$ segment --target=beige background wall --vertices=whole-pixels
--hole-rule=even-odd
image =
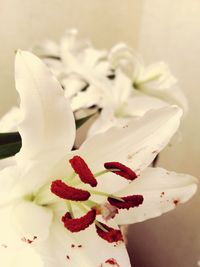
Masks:
[[[0,76],[0,98],[2,99],[0,107],[0,114],[9,108],[9,105],[15,103],[16,97],[14,90],[13,73],[14,52],[19,48],[23,49],[27,49],[33,42],[47,38],[58,40],[61,35],[67,28],[76,27],[80,30],[81,34],[85,37],[91,38],[97,47],[109,47],[115,42],[123,40],[134,46],[138,35],[138,29],[139,15],[141,12],[141,1],[125,0],[41,0],[0,0]],[[129,11],[134,10],[134,17]]]
[[[200,141],[200,127],[199,123],[200,105],[200,94],[199,90],[200,82],[200,0],[194,0],[117,0],[28,0],[0,0],[0,102],[0,115],[17,101],[14,89],[13,72],[14,51],[18,48],[26,49],[35,41],[47,37],[57,40],[65,29],[73,26],[78,27],[83,36],[90,38],[99,47],[109,47],[118,41],[122,40],[139,49],[148,63],[157,60],[164,60],[168,62],[175,74],[180,80],[180,84],[188,98],[190,106],[190,111],[183,124],[183,142],[165,150],[162,154],[160,164],[168,168],[181,172],[188,172],[198,177],[200,170],[199,163]],[[132,226],[129,236],[129,250],[136,267],[195,267],[197,261],[200,257],[200,199],[198,194],[191,202],[160,218]]]
[[[173,170],[181,172],[187,172],[200,177],[200,163],[199,159],[200,153],[200,81],[200,0],[144,0],[142,17],[140,23],[140,33],[138,42],[138,48],[145,58],[147,62],[151,62],[162,59],[168,62],[173,71],[180,81],[181,86],[188,99],[190,107],[188,115],[185,119],[182,127],[183,141],[175,146],[164,151],[161,156],[161,160],[159,164]],[[156,267],[165,267],[169,266],[178,267],[193,267],[197,266],[196,262],[200,257],[200,191],[195,198],[190,202],[176,210],[157,219],[142,223],[131,227],[132,231],[132,235],[131,244],[134,248],[135,256],[140,264],[137,266],[147,267],[151,266]],[[143,246],[143,251],[139,250]]]

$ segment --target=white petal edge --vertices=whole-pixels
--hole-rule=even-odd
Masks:
[[[138,207],[132,209],[126,210],[121,210],[115,219],[118,224],[130,224],[143,221],[152,218],[157,217],[173,209],[181,203],[184,203],[190,199],[195,193],[197,189],[197,184],[198,180],[192,176],[184,174],[179,174],[174,172],[170,172],[162,168],[148,168],[142,172],[140,176],[134,181],[125,189],[117,193],[118,196],[125,196],[130,195],[139,194],[143,195],[144,199],[143,204]]]
[[[52,75],[49,70],[42,61],[31,53],[23,51],[18,51],[15,64],[16,73],[15,77],[17,90],[20,96],[21,102],[20,108],[23,114],[23,120],[19,127],[19,130],[22,137],[22,148],[20,152],[20,156],[24,155],[24,157],[29,159],[40,158],[48,156],[49,152],[54,153],[55,157],[62,157],[73,145],[75,134],[75,124],[73,114],[69,104],[59,83]]]

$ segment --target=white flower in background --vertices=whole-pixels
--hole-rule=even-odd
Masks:
[[[89,136],[96,134],[95,133],[102,132],[115,125],[119,125],[132,117],[143,116],[147,111],[160,108],[171,104],[175,104],[181,107],[185,112],[187,109],[187,101],[181,90],[177,86],[176,80],[172,75],[167,65],[163,62],[155,63],[146,67],[140,57],[134,53],[134,51],[126,45],[122,43],[117,44],[109,51],[96,50],[89,42],[78,38],[78,31],[73,29],[65,33],[61,40],[60,45],[57,45],[51,41],[46,41],[45,43],[36,45],[33,50],[36,54],[42,58],[56,75],[65,90],[65,94],[70,100],[71,106],[74,112],[96,107],[102,111],[100,116],[89,131]]]
[[[177,85],[177,80],[172,74],[167,64],[163,62],[154,63],[146,67],[141,57],[135,53],[132,49],[125,44],[121,43],[114,46],[111,50],[109,54],[109,61],[115,70],[119,68],[130,78],[133,83],[134,89],[139,90],[141,93],[155,97],[164,101],[171,104],[175,104],[181,107],[186,112],[188,108],[187,101],[183,93]]]
[[[196,179],[192,176],[170,172],[160,168],[152,168],[148,167],[160,150],[164,148],[178,128],[182,111],[176,107],[168,107],[149,112],[141,119],[131,120],[122,127],[113,128],[102,134],[96,135],[85,141],[79,150],[71,151],[75,136],[75,124],[73,114],[58,82],[51,75],[46,67],[38,58],[27,52],[18,52],[16,56],[16,87],[21,99],[20,111],[23,118],[18,128],[22,138],[22,147],[20,151],[15,157],[15,162],[0,171],[0,255],[2,267],[23,267],[27,266],[27,254],[30,262],[28,266],[41,267],[70,266],[74,267],[115,266],[127,267],[131,266],[121,233],[118,225],[128,224],[141,221],[158,216],[174,208],[179,204],[189,200],[196,191]]]

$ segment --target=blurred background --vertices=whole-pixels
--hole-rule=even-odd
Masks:
[[[33,42],[49,38],[57,41],[66,28],[77,27],[82,36],[90,38],[97,48],[109,48],[117,42],[124,41],[141,53],[147,63],[163,60],[168,62],[175,76],[179,79],[180,85],[189,100],[189,112],[182,125],[183,142],[167,148],[161,155],[159,164],[170,170],[189,173],[196,176],[200,176],[200,164],[199,159],[200,153],[200,121],[199,117],[200,109],[200,0],[122,0],[42,0],[0,0],[0,116],[4,113],[13,105],[17,103],[17,98],[14,87],[14,55],[16,48],[26,49],[30,47]],[[198,192],[192,201],[161,217],[131,226],[129,232],[129,251],[131,259],[135,267],[195,267],[200,257],[200,192]]]

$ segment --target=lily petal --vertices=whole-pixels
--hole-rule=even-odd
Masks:
[[[41,258],[39,254],[35,252],[35,250],[31,247],[27,245],[22,246],[21,244],[21,246],[17,246],[11,249],[7,247],[0,247],[0,257],[2,266],[7,267],[25,267],[29,266],[30,267],[44,267],[44,265]]]
[[[155,109],[159,109],[167,106],[168,104],[158,98],[154,97],[139,93],[139,94],[134,95],[128,99],[128,100],[125,107],[124,113],[127,115],[135,117],[138,116],[142,116],[147,112],[150,110]]]
[[[175,86],[168,88],[165,89],[165,91],[155,87],[151,88],[148,88],[142,89],[143,92],[153,96],[161,99],[171,104],[175,104],[182,108],[186,114],[187,110],[188,112],[188,104],[187,100],[185,96],[179,87],[175,85]]]
[[[102,133],[109,129],[110,128],[117,125],[117,126],[125,124],[124,123],[124,120],[118,119],[114,116],[114,111],[112,107],[110,106],[106,106],[108,107],[103,108],[100,114],[90,127],[88,133],[86,134],[90,137],[96,134]],[[123,121],[123,123],[120,124],[118,123],[122,121]]]
[[[53,225],[50,237],[42,247],[38,249],[43,257],[44,261],[45,267],[52,267],[56,266],[63,267],[67,266],[72,267],[84,267],[105,266],[109,259],[113,259],[117,262],[119,266],[124,267],[130,267],[130,261],[125,246],[124,242],[117,244],[111,244],[100,238],[97,234],[94,225],[84,231],[75,234],[75,235],[69,232],[58,223]],[[96,254],[98,250],[98,258]],[[117,228],[116,224],[114,228]],[[51,254],[51,257],[47,256]]]
[[[15,230],[15,229],[11,223],[10,216],[12,212],[12,206],[9,206],[5,208],[1,208],[0,213],[0,253],[1,265],[4,267],[24,267],[28,266],[33,267],[43,267],[43,264],[41,260],[39,255],[35,252],[31,245],[26,242],[24,242]]]
[[[88,108],[94,105],[96,105],[100,103],[101,101],[101,93],[95,86],[91,85],[85,90],[87,91],[82,91],[78,92],[76,96],[72,98],[71,103],[72,110],[76,111],[77,110],[83,108]]]
[[[118,214],[116,215],[115,220],[120,224],[129,224],[143,221],[152,218],[160,216],[160,215],[173,209],[179,204],[187,201],[193,196],[197,189],[197,179],[189,175],[183,174],[178,174],[174,172],[170,172],[164,169],[160,168],[148,168],[142,172],[140,177],[132,182],[126,189],[118,193],[119,196],[129,194],[139,194],[143,195],[144,199],[143,203],[138,207],[131,209],[128,211],[123,210]]]
[[[17,229],[25,239],[29,239],[31,240],[35,238],[39,241],[45,240],[48,237],[53,215],[51,209],[44,207],[36,205],[34,202],[24,201],[19,202],[21,203],[16,204],[16,205],[13,209],[11,218],[13,222]]]
[[[9,158],[1,159],[0,162],[0,170],[2,170],[2,169],[11,165],[15,164],[15,157],[7,157]]]
[[[19,185],[20,171],[15,164],[14,166],[12,161],[10,166],[7,166],[0,171],[0,185],[1,183],[0,192],[0,208],[3,204],[4,207],[5,203],[7,203],[17,198],[22,194],[21,189]]]
[[[149,112],[142,118],[132,120],[123,127],[113,128],[104,133],[92,137],[86,140],[81,147],[78,153],[84,158],[89,165],[90,169],[94,172],[102,171],[105,162],[116,161],[114,162],[119,162],[131,168],[138,174],[153,161],[155,157],[166,145],[170,140],[170,139],[177,130],[180,122],[180,118],[182,113],[180,109],[174,106]],[[116,178],[114,175],[108,174],[98,178],[98,187],[104,191],[113,192],[122,189],[126,182],[122,179]],[[116,187],[112,187],[114,183]]]
[[[16,87],[21,99],[21,110],[23,113],[23,120],[19,127],[19,130],[23,141],[22,148],[20,152],[20,156],[24,156],[27,159],[44,158],[48,157],[49,151],[56,158],[61,158],[73,145],[75,134],[75,125],[72,111],[71,111],[70,106],[64,95],[63,91],[57,80],[53,78],[47,67],[35,56],[28,52],[23,52],[19,51],[16,56]]]

